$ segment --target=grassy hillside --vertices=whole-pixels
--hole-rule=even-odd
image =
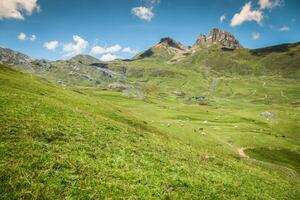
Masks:
[[[289,79],[276,76],[257,77],[235,76],[221,76],[216,71],[208,75],[203,71],[196,68],[155,62],[150,59],[146,61],[140,60],[125,64],[131,77],[130,81],[134,86],[132,90],[138,90],[145,95],[142,100],[128,96],[123,92],[116,92],[90,88],[74,87],[65,89],[31,75],[21,73],[0,65],[0,195],[2,199],[41,199],[74,198],[78,199],[103,198],[179,199],[298,199],[300,195],[300,183],[299,174],[287,170],[280,165],[271,165],[267,162],[243,159],[238,153],[239,147],[274,147],[300,153],[299,123],[300,119],[299,104],[300,93],[298,89],[300,85],[298,79]],[[208,95],[207,99],[199,101],[191,99],[191,95]],[[265,110],[276,114],[271,119],[259,115]],[[178,96],[174,91],[180,91],[185,94]],[[299,162],[294,159],[291,163]]]

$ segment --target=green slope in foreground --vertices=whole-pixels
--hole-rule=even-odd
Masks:
[[[90,89],[63,89],[31,75],[20,73],[0,64],[0,199],[60,199],[64,198],[85,199],[105,198],[174,199],[182,198],[189,199],[300,199],[300,183],[298,174],[288,174],[280,168],[242,159],[237,152],[238,147],[250,145],[260,147],[274,145],[299,150],[299,137],[294,133],[299,127],[298,123],[299,117],[298,112],[292,115],[294,107],[287,106],[287,100],[277,99],[271,109],[279,113],[276,119],[270,121],[256,116],[265,109],[265,102],[253,101],[260,96],[260,92],[242,101],[239,95],[243,95],[247,90],[233,97],[222,100],[214,99],[207,105],[200,106],[195,103],[176,98],[170,94],[164,97],[158,98],[154,95],[143,101],[127,97],[120,93]],[[274,85],[285,88],[292,94],[290,98],[298,99],[297,81],[273,80],[268,89],[272,93],[279,95]],[[247,88],[248,83],[242,80],[236,83],[232,80],[228,83],[235,87]],[[251,85],[261,85],[265,80],[255,80]],[[222,85],[227,85],[225,79]],[[285,138],[281,137],[284,131]]]

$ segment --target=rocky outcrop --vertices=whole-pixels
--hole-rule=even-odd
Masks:
[[[242,46],[239,42],[234,36],[234,35],[228,32],[220,30],[216,28],[213,28],[209,33],[208,37],[207,38],[204,34],[200,34],[200,35],[195,44],[194,47],[197,46],[205,46],[213,44],[218,44],[225,48],[232,49],[237,49],[242,48]]]
[[[201,46],[206,44],[206,36],[202,33],[201,33],[196,42],[195,45],[200,45]]]

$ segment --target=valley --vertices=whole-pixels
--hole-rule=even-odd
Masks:
[[[61,197],[80,199],[299,199],[300,191],[299,157],[300,153],[300,43],[286,44],[253,50],[244,48],[232,34],[215,28],[211,30],[207,37],[201,34],[193,47],[188,47],[170,38],[162,38],[158,44],[128,60],[117,59],[110,62],[104,62],[88,55],[78,55],[70,59],[57,61],[37,60],[20,53],[1,48],[0,55],[0,111],[0,193],[3,199],[56,199]]]

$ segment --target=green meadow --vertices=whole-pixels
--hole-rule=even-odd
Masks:
[[[299,161],[300,143],[299,131],[300,127],[300,82],[296,70],[288,76],[275,66],[273,70],[263,70],[255,68],[260,66],[252,60],[254,55],[242,51],[241,54],[248,57],[248,69],[237,67],[233,73],[232,68],[220,69],[216,68],[220,60],[214,56],[215,50],[211,48],[211,52],[204,52],[171,64],[160,57],[137,59],[133,61],[116,61],[113,65],[117,68],[125,65],[128,69],[129,79],[126,83],[134,86],[125,91],[119,91],[81,84],[62,87],[46,77],[16,71],[7,66],[1,65],[0,70],[0,189],[1,199],[191,199],[299,199],[300,195]],[[215,57],[214,63],[206,63],[202,55]],[[248,148],[245,152],[249,158],[238,153],[240,148]],[[237,60],[229,60],[227,64],[242,62],[240,55]],[[198,95],[204,95],[205,99],[192,99]],[[270,112],[272,116],[263,116],[262,112]],[[265,57],[258,62],[267,62]]]

